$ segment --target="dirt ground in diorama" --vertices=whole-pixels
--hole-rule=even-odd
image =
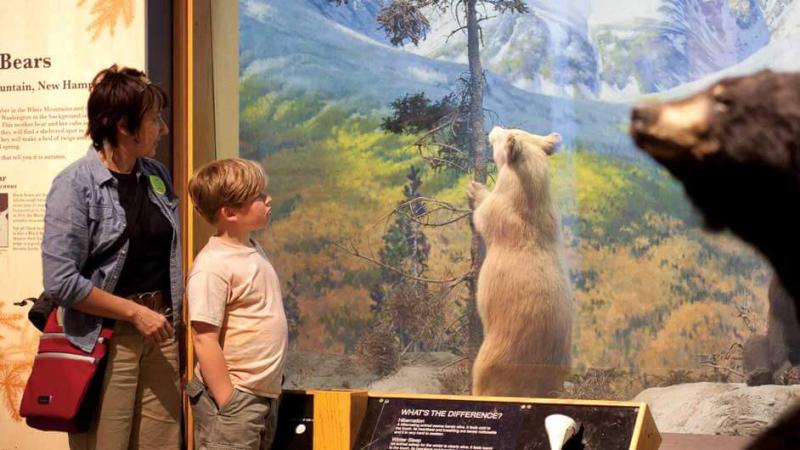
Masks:
[[[468,393],[471,361],[477,338],[470,281],[472,233],[465,187],[483,169],[475,164],[475,142],[468,139],[464,113],[475,105],[464,89],[470,82],[466,37],[457,31],[460,11],[423,9],[431,28],[418,42],[396,46],[378,25],[384,0],[358,0],[339,5],[329,0],[244,0],[240,1],[240,154],[264,164],[273,198],[273,223],[261,239],[281,278],[292,339],[286,387],[344,387],[411,392]],[[550,158],[551,190],[561,217],[566,260],[576,297],[571,376],[559,396],[580,398],[631,399],[645,389],[710,382],[736,386],[743,381],[742,346],[751,335],[765,333],[769,269],[758,255],[731,236],[707,234],[676,181],[636,150],[626,132],[630,103],[644,98],[680,96],[727,74],[752,72],[765,66],[800,69],[792,44],[800,2],[751,2],[745,9],[719,2],[699,8],[696,1],[655,0],[624,9],[614,0],[591,0],[584,2],[523,2],[527,11],[503,11],[484,22],[480,53],[484,68],[483,127],[511,126],[544,135],[556,130],[565,138],[562,150]],[[489,160],[487,184],[492,186],[497,170]]]

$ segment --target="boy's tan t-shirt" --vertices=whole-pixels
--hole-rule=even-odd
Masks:
[[[232,243],[213,236],[196,257],[188,278],[186,291],[189,309],[189,320],[203,322],[220,327],[220,341],[232,383],[236,388],[259,396],[276,397],[280,394],[282,378],[288,341],[288,328],[277,274],[259,245],[251,241],[253,247]]]

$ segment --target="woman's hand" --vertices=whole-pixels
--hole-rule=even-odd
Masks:
[[[165,316],[131,300],[113,295],[94,286],[88,296],[81,301],[71,306],[80,311],[100,317],[129,321],[150,343],[160,343],[174,336],[174,331],[170,322]]]
[[[149,342],[158,344],[172,337],[174,333],[174,330],[168,319],[163,315],[141,305],[137,305],[139,307],[132,316],[131,322],[134,326]]]

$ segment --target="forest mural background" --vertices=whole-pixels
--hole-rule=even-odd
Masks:
[[[240,155],[262,162],[269,175],[274,208],[272,225],[262,240],[282,278],[294,353],[359,355],[375,373],[391,373],[412,352],[445,352],[469,357],[481,338],[471,307],[471,271],[476,260],[465,190],[468,180],[486,176],[490,185],[496,172],[483,140],[471,138],[475,116],[474,64],[469,65],[466,4],[474,2],[482,31],[478,36],[483,88],[478,111],[485,132],[496,124],[545,134],[555,130],[565,138],[563,150],[551,158],[552,185],[561,216],[571,278],[575,287],[577,312],[573,359],[576,375],[593,370],[662,377],[688,376],[739,380],[734,345],[763,330],[769,269],[754,252],[731,237],[708,235],[676,182],[635,149],[626,131],[630,104],[641,99],[683,96],[724,76],[749,73],[765,67],[795,71],[800,64],[790,42],[800,33],[800,6],[792,0],[649,0],[633,3],[610,0],[550,1],[412,1],[405,4],[430,4],[414,13],[429,25],[399,37],[389,0],[240,0]],[[484,174],[480,157],[489,158]]]

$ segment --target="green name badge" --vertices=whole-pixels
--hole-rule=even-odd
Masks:
[[[155,175],[149,175],[149,181],[151,186],[156,193],[163,196],[166,192],[166,186],[163,180],[159,176]]]

